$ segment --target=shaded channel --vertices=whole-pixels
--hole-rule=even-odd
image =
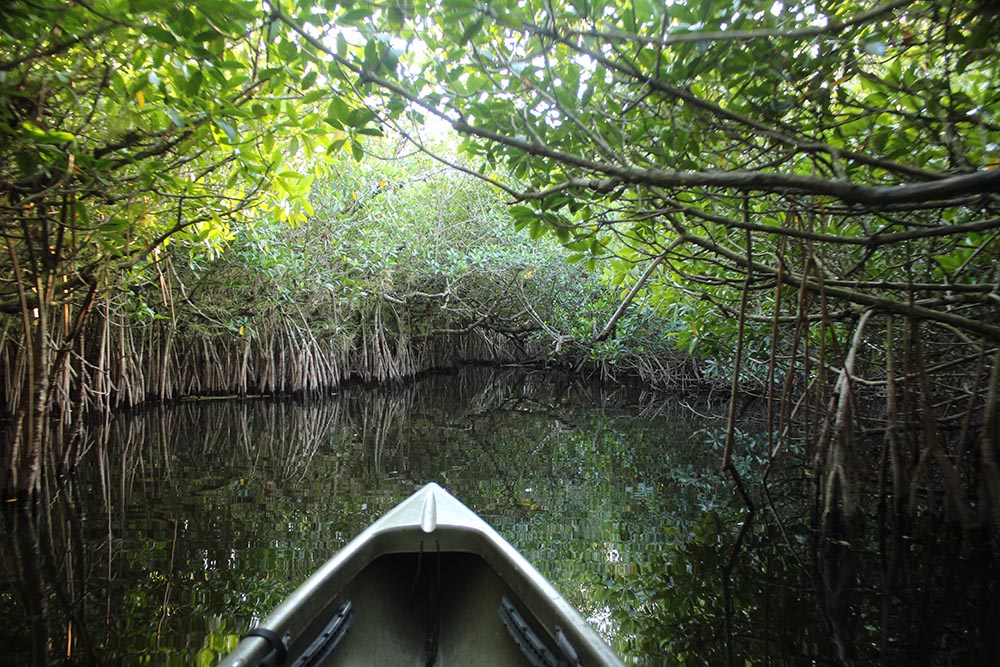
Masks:
[[[470,506],[518,548],[599,630],[625,659],[632,664],[863,664],[881,651],[879,625],[897,623],[864,581],[877,578],[878,554],[864,564],[852,557],[833,562],[829,545],[817,545],[809,528],[808,478],[795,463],[773,475],[770,496],[736,552],[733,548],[747,515],[729,481],[719,471],[726,403],[657,394],[626,387],[601,387],[538,372],[471,368],[455,374],[429,376],[395,390],[354,389],[319,401],[198,401],[116,417],[86,435],[84,464],[71,479],[47,480],[42,500],[34,511],[6,509],[0,614],[0,664],[119,664],[212,665],[302,580],[367,525],[426,481],[437,481]],[[970,657],[983,640],[990,602],[972,599],[975,606],[947,615],[920,637],[966,636],[966,643],[945,657]],[[766,447],[748,420],[739,435],[746,475],[766,462]],[[847,605],[854,644],[846,654],[830,638],[838,604]],[[913,636],[895,629],[899,650],[900,657],[913,656]],[[838,591],[836,582],[857,579],[863,584]]]

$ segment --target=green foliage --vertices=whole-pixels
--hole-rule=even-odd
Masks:
[[[94,3],[41,2],[5,4],[0,36],[0,231],[5,245],[0,265],[0,312],[18,317],[23,339],[20,362],[29,370],[17,380],[24,386],[11,391],[7,408],[18,415],[21,426],[4,445],[5,488],[29,491],[38,485],[41,452],[49,449],[42,420],[56,402],[83,394],[70,389],[65,379],[75,374],[84,384],[86,360],[69,354],[79,346],[94,304],[131,279],[151,280],[141,272],[146,266],[164,294],[162,251],[171,244],[207,259],[217,256],[252,212],[294,222],[308,213],[309,176],[298,172],[334,144],[334,129],[325,121],[326,97],[340,86],[347,105],[358,106],[354,89],[340,77],[325,77],[325,89],[314,87],[321,71],[293,33],[257,2],[246,0],[209,0],[198,5],[104,0]],[[352,117],[351,141],[356,146],[374,116],[366,111]],[[134,311],[140,319],[148,319],[151,300],[139,295]],[[65,373],[71,361],[81,368]],[[51,446],[59,459],[60,442]]]
[[[1,164],[5,202],[4,229],[10,235],[29,205],[61,207],[61,219],[54,214],[52,222],[65,225],[71,216],[75,235],[57,257],[79,267],[109,265],[115,257],[135,262],[171,235],[188,244],[217,250],[228,234],[226,225],[259,199],[260,188],[274,186],[295,194],[282,173],[271,175],[286,160],[287,143],[275,144],[274,133],[306,138],[323,129],[292,108],[307,102],[284,67],[276,67],[274,48],[265,38],[267,24],[256,5],[238,0],[216,0],[193,9],[171,4],[151,6],[109,1],[93,7],[60,3],[15,4],[2,37],[0,73],[0,133],[4,138]]]
[[[726,2],[615,5],[427,3],[402,8],[355,2],[317,15],[308,3],[264,14],[251,2],[220,0],[197,7],[128,5],[87,8],[37,5],[13,12],[5,48],[1,129],[10,140],[4,163],[14,192],[35,182],[49,200],[69,191],[54,217],[74,218],[75,246],[62,252],[85,284],[114,275],[117,267],[147,260],[151,248],[169,240],[187,246],[195,264],[215,259],[255,204],[270,203],[275,220],[310,223],[287,237],[265,220],[239,255],[252,268],[245,289],[277,303],[356,302],[374,295],[445,294],[453,283],[470,290],[478,304],[453,313],[448,326],[466,326],[494,306],[529,328],[515,301],[501,305],[488,293],[516,285],[527,296],[544,297],[528,274],[560,286],[550,337],[585,342],[599,332],[629,288],[642,279],[629,319],[586,353],[603,362],[670,346],[711,359],[731,356],[745,309],[753,358],[769,358],[771,341],[788,349],[797,333],[773,330],[768,320],[816,310],[816,296],[838,287],[820,328],[806,332],[812,346],[843,338],[862,307],[905,311],[905,284],[925,285],[926,318],[956,305],[943,286],[962,284],[963,313],[944,316],[950,325],[993,336],[992,324],[974,313],[994,272],[990,259],[996,225],[969,195],[995,187],[994,181],[924,193],[921,184],[953,174],[985,174],[997,161],[995,71],[987,16],[944,2],[867,13],[860,5],[738,7]],[[492,195],[427,177],[435,167],[378,138],[389,124],[414,141],[427,129],[408,123],[436,115],[463,134],[464,163],[500,183],[517,202],[505,215]],[[533,240],[551,237],[620,292],[611,295],[572,270],[548,270],[520,243],[491,250],[466,243],[485,226],[500,239],[507,215]],[[879,205],[875,186],[909,187],[913,193],[897,204]],[[59,39],[39,30],[47,20],[60,22]],[[244,317],[220,317],[235,331],[246,331]],[[442,143],[423,146],[461,163]],[[639,278],[656,256],[663,262],[652,275]],[[72,176],[53,191],[40,182]],[[302,298],[318,284],[330,295]],[[931,257],[930,265],[914,266],[913,257]],[[771,289],[779,274],[787,287]],[[751,299],[740,305],[745,283]]]
[[[517,227],[536,239],[549,234],[590,265],[608,258],[611,284],[632,285],[636,268],[662,258],[640,297],[673,324],[668,332],[681,348],[707,356],[731,356],[739,332],[733,321],[745,320],[748,341],[776,340],[786,351],[803,336],[792,328],[774,328],[773,321],[798,318],[810,346],[843,339],[862,309],[896,315],[911,314],[910,300],[922,304],[918,317],[997,342],[1000,332],[984,297],[994,276],[999,141],[996,44],[988,8],[943,0],[873,9],[863,3],[736,3],[710,0],[696,3],[473,3],[461,1],[414,3],[401,13],[355,2],[345,13],[365,44],[326,50],[334,69],[351,71],[369,84],[370,103],[389,111],[406,108],[409,117],[438,117],[464,136],[461,149],[482,173],[500,182],[518,202],[510,211]],[[389,68],[375,55],[389,43],[394,50]],[[749,350],[757,359],[773,356],[767,344]]]
[[[212,261],[178,256],[173,263],[182,284],[197,284],[195,304],[232,332],[251,337],[265,337],[277,326],[292,325],[352,347],[376,325],[388,330],[394,338],[416,340],[458,332],[491,331],[527,346],[536,341],[559,349],[556,356],[571,359],[581,351],[571,343],[588,341],[616,307],[618,297],[601,283],[593,272],[565,263],[565,253],[559,245],[511,233],[509,215],[500,194],[489,185],[408,148],[398,139],[371,140],[367,159],[357,164],[348,158],[332,162],[331,174],[314,182],[309,202],[313,215],[293,228],[265,218],[236,236],[226,255]],[[594,352],[599,359],[608,359],[610,354]],[[647,331],[628,323],[640,335]]]

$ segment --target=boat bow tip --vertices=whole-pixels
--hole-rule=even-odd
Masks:
[[[437,528],[437,507],[436,496],[441,487],[434,482],[428,484],[424,487],[425,495],[421,513],[420,526],[422,531],[426,533],[431,533]]]

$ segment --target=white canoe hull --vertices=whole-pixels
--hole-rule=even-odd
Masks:
[[[281,664],[299,667],[382,665],[550,666],[572,665],[617,667],[623,663],[583,618],[522,555],[473,512],[438,485],[431,482],[383,516],[328,561],[260,624],[257,636],[247,636],[221,664],[226,667]],[[337,644],[327,655],[322,643]],[[317,639],[325,630],[336,638]],[[343,621],[330,622],[340,612]]]

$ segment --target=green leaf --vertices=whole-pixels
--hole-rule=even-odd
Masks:
[[[174,109],[167,109],[165,111],[173,124],[178,128],[182,128],[186,125],[186,121],[184,117],[181,113]]]
[[[536,217],[536,213],[534,209],[528,206],[519,204],[517,205],[513,205],[507,208],[509,214],[516,219],[521,220],[528,220]]]
[[[129,223],[128,219],[118,217],[116,218],[112,218],[100,225],[99,230],[103,233],[115,234],[123,231],[128,228]]]
[[[472,22],[467,25],[459,39],[459,45],[464,46],[482,29],[484,22],[484,16],[480,13]]]
[[[373,72],[377,71],[379,66],[380,58],[378,50],[378,43],[374,40],[369,40],[366,44],[364,50],[364,60],[363,69]]]
[[[352,110],[341,98],[334,96],[331,99],[327,109],[326,121],[335,127],[341,129],[345,127]]]
[[[351,127],[358,128],[367,124],[375,118],[375,113],[369,109],[363,107],[354,109],[350,112],[346,120],[347,125]]]
[[[214,652],[208,649],[200,649],[195,656],[195,663],[196,667],[210,667],[215,662],[216,656]]]
[[[299,53],[298,47],[292,42],[287,39],[284,39],[277,44],[278,55],[285,63],[290,64],[298,59]]]
[[[285,68],[279,67],[273,67],[269,68],[266,68],[260,71],[257,76],[258,80],[265,81],[275,77],[285,72]]]
[[[393,5],[388,10],[387,16],[390,28],[395,31],[400,31],[403,27],[405,19],[405,15],[400,7]]]
[[[278,38],[281,28],[281,23],[276,19],[272,19],[267,22],[267,41],[273,43]]]
[[[191,97],[196,97],[199,93],[204,80],[204,75],[201,69],[194,69],[190,74],[185,85],[185,93]]]
[[[540,239],[545,233],[547,229],[545,225],[537,218],[531,220],[528,225],[529,233],[529,237],[534,240]]]
[[[214,118],[213,121],[225,134],[230,144],[231,143],[235,143],[237,139],[237,133],[234,127],[226,121],[220,118]]]
[[[177,39],[173,33],[156,25],[147,25],[142,27],[142,32],[160,42],[170,45],[177,44]]]
[[[76,137],[71,133],[59,130],[47,130],[43,129],[31,121],[22,121],[22,127],[29,134],[33,141],[40,143],[51,144],[57,144],[70,143],[75,141]]]
[[[362,23],[371,16],[371,10],[367,8],[364,7],[347,11],[337,17],[336,22],[341,25],[356,26]]]

